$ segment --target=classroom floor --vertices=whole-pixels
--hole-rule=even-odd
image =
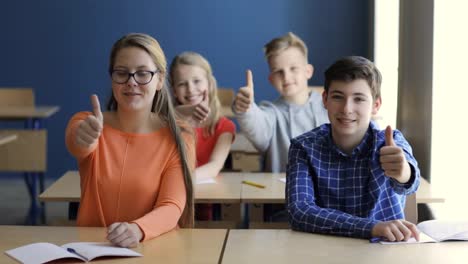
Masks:
[[[28,212],[30,201],[25,182],[24,181],[22,175],[10,175],[7,177],[0,177],[0,225],[24,225]],[[66,223],[68,214],[68,203],[50,202],[46,204],[46,224],[55,225],[62,223]],[[55,179],[46,180],[46,187],[51,185]]]

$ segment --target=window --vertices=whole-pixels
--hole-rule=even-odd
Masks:
[[[438,218],[445,218],[456,219],[463,218],[468,219],[468,211],[466,207],[468,183],[468,137],[468,101],[468,87],[466,78],[468,69],[467,65],[468,59],[468,36],[463,29],[464,25],[468,25],[468,17],[465,12],[468,8],[468,2],[460,0],[434,0],[434,46],[433,81],[432,148],[431,166],[432,184],[440,189],[446,199],[445,204],[436,204],[432,206]]]

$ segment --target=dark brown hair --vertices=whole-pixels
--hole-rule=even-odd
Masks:
[[[363,57],[359,56],[351,56],[340,59],[331,65],[325,72],[325,81],[324,88],[327,94],[332,81],[339,81],[350,82],[356,80],[361,79],[365,80],[368,84],[371,90],[372,95],[374,100],[381,97],[381,93],[380,89],[381,87],[382,77],[380,72],[377,68],[374,63],[367,59]]]

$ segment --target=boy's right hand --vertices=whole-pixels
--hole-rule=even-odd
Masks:
[[[254,89],[253,78],[251,70],[247,70],[246,75],[246,86],[240,88],[235,98],[233,108],[236,113],[243,113],[247,112],[250,107],[250,106],[254,100]]]
[[[97,95],[92,95],[91,100],[93,108],[93,115],[89,115],[85,120],[81,121],[78,127],[75,140],[77,144],[86,148],[87,148],[94,144],[98,139],[100,137],[103,126],[103,117],[100,106],[99,100]]]
[[[393,242],[402,241],[406,241],[413,236],[419,242],[419,231],[416,226],[416,225],[408,221],[402,219],[400,220],[394,220],[383,222],[378,223],[372,228],[371,233],[372,237],[382,237],[389,241]]]

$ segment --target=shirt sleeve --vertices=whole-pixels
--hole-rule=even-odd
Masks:
[[[217,131],[218,136],[224,133],[229,133],[233,135],[233,137],[232,141],[233,143],[235,138],[236,128],[234,122],[225,117],[221,117],[219,121],[219,125]]]
[[[93,152],[97,147],[98,141],[94,144],[87,148],[77,145],[75,141],[76,133],[81,121],[85,120],[88,116],[92,114],[91,112],[79,112],[74,115],[70,120],[67,126],[65,133],[65,140],[66,146],[71,155],[72,155],[79,161],[85,158]]]
[[[133,222],[138,224],[143,232],[143,241],[149,240],[167,232],[175,228],[182,214],[185,207],[187,197],[182,165],[178,150],[176,147],[171,155],[170,160],[161,178],[161,184],[157,198],[152,211]],[[186,147],[187,157],[186,157],[188,165],[190,169],[194,169],[194,142],[193,135],[188,135],[188,133],[183,133]]]
[[[275,123],[275,118],[274,113],[269,112],[265,109],[260,108],[254,101],[248,111],[244,113],[238,113],[234,112],[235,114],[241,130],[257,149],[262,152],[266,151],[270,144],[271,140],[273,136],[273,131]]]
[[[292,139],[289,152],[289,160],[287,168],[286,197],[286,201],[290,224],[293,230],[315,233],[331,234],[336,235],[365,238],[371,237],[371,231],[373,227],[378,221],[368,219],[354,216],[332,208],[322,208],[316,204],[313,177],[314,169],[309,166],[308,159],[308,154],[303,145],[295,140]]]
[[[401,132],[395,129],[393,135],[396,145],[402,148],[404,152],[406,159],[410,166],[411,170],[411,175],[410,180],[406,183],[401,183],[396,180],[392,178],[390,182],[391,186],[397,194],[401,194],[408,195],[417,191],[420,183],[420,172],[417,161],[413,155],[411,146],[409,144],[406,140]]]

